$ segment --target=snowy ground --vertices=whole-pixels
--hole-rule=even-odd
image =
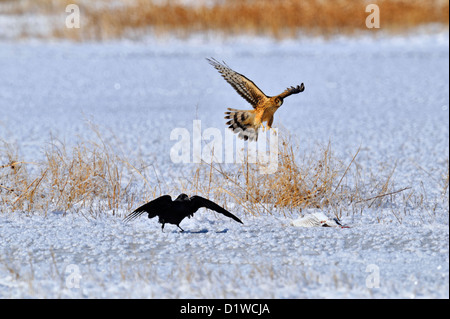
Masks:
[[[225,131],[223,116],[226,107],[245,108],[249,107],[204,59],[210,57],[225,60],[231,67],[252,79],[268,95],[278,94],[288,86],[305,83],[305,92],[287,99],[275,117],[274,127],[282,126],[297,136],[302,152],[330,142],[338,157],[348,163],[361,145],[358,163],[363,169],[376,171],[382,167],[396,168],[394,178],[397,188],[410,187],[424,197],[415,205],[403,208],[401,198],[381,208],[364,210],[362,215],[343,209],[342,221],[353,228],[301,228],[290,225],[293,217],[280,215],[251,217],[236,205],[233,212],[244,221],[244,226],[206,211],[182,222],[185,233],[180,233],[170,224],[163,234],[156,220],[142,218],[125,226],[118,217],[102,214],[95,219],[89,215],[55,212],[44,214],[10,213],[6,208],[0,214],[0,297],[57,297],[222,298],[322,298],[345,297],[370,298],[449,298],[449,263],[448,194],[443,194],[442,183],[449,157],[449,42],[447,33],[396,37],[286,40],[278,43],[267,39],[231,38],[223,41],[199,36],[184,41],[173,39],[150,39],[137,43],[123,41],[105,44],[85,43],[0,42],[0,139],[17,145],[26,161],[39,161],[42,149],[53,135],[69,145],[95,134],[85,126],[88,119],[120,139],[128,153],[148,158],[165,175],[174,166],[170,159],[170,132],[178,127],[192,131],[193,119],[202,120],[202,128],[215,127]]]

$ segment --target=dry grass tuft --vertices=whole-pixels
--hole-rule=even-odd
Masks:
[[[65,211],[73,209],[74,207],[81,208],[91,207],[99,198],[103,199],[105,207],[109,210],[116,212],[130,186],[130,179],[124,186],[123,181],[123,169],[120,164],[120,158],[112,152],[108,145],[100,145],[88,142],[89,143],[80,143],[74,147],[68,152],[63,144],[52,143],[49,149],[45,151],[46,161],[44,165],[46,167],[45,171],[48,176],[48,202]]]
[[[97,130],[98,141],[90,141],[82,140],[68,150],[65,144],[57,140],[52,140],[44,152],[45,160],[39,163],[31,163],[17,160],[19,157],[7,143],[0,154],[0,159],[8,164],[0,164],[0,204],[12,211],[37,212],[61,211],[63,212],[87,210],[95,217],[100,212],[108,211],[115,216],[120,209],[131,210],[138,200],[132,187],[141,187],[155,195],[155,189],[142,186],[149,183],[142,173],[135,168],[125,156],[119,155],[117,149],[102,140]],[[140,193],[147,197],[150,195],[141,189]],[[34,174],[26,168],[33,165]]]
[[[360,149],[356,150],[350,162],[345,164],[334,155],[330,143],[298,158],[302,153],[290,136],[286,138],[282,136],[278,155],[278,170],[272,174],[260,174],[261,162],[250,163],[247,156],[242,164],[235,164],[226,168],[222,164],[202,162],[194,171],[193,183],[188,186],[184,185],[182,191],[190,193],[197,193],[225,204],[234,203],[244,208],[245,212],[255,216],[271,214],[275,210],[281,211],[285,216],[298,213],[307,208],[317,208],[332,211],[337,217],[341,217],[343,210],[361,212],[364,208],[379,207],[387,200],[392,200],[395,195],[409,188],[394,189],[393,178],[395,168],[386,173],[380,173],[379,176],[366,179],[361,172],[356,162]]]

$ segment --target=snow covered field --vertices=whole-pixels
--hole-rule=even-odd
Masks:
[[[191,132],[194,118],[201,120],[203,131],[210,126],[225,131],[223,113],[227,107],[250,108],[204,59],[210,57],[226,61],[230,67],[252,79],[268,95],[278,94],[288,86],[305,83],[305,92],[288,98],[275,116],[274,127],[283,127],[298,138],[301,152],[307,153],[317,145],[331,144],[337,156],[348,163],[359,147],[358,164],[366,171],[395,170],[392,178],[397,189],[409,186],[421,200],[407,201],[399,195],[382,207],[365,209],[361,215],[343,206],[341,220],[352,228],[295,228],[291,222],[301,214],[297,211],[286,217],[274,210],[273,215],[252,217],[236,204],[231,212],[243,220],[244,225],[203,210],[181,224],[186,231],[180,234],[175,226],[167,225],[164,233],[155,219],[142,218],[125,225],[121,218],[105,213],[94,218],[89,214],[53,211],[42,214],[10,212],[6,207],[0,213],[0,297],[5,298],[105,298],[449,298],[449,229],[448,190],[442,187],[448,172],[449,144],[449,33],[410,36],[369,38],[301,39],[277,42],[267,39],[233,38],[222,40],[194,36],[187,40],[150,38],[142,42],[82,43],[0,42],[0,140],[17,145],[24,161],[35,162],[42,159],[42,149],[53,136],[72,146],[80,138],[90,139],[94,133],[86,127],[87,119],[100,126],[100,131],[117,136],[127,154],[140,156],[157,166],[162,177],[177,174],[181,165],[171,163],[170,150],[176,142],[169,138],[173,128],[185,128]]]

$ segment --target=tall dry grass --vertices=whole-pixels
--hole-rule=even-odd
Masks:
[[[57,16],[60,23],[53,23],[51,36],[76,40],[101,40],[139,37],[150,32],[175,34],[179,36],[187,36],[192,33],[213,31],[226,35],[248,34],[253,35],[267,35],[277,38],[296,37],[299,32],[316,35],[350,34],[358,31],[367,30],[365,23],[368,14],[365,9],[369,3],[376,3],[380,9],[381,30],[400,32],[423,24],[438,23],[449,25],[449,0],[443,0],[375,0],[371,1],[361,0],[339,0],[333,1],[311,0],[239,0],[217,1],[208,4],[186,5],[178,1],[123,0],[111,5],[104,1],[34,0],[20,0],[10,3],[4,11],[15,14],[26,13],[42,14],[51,17]],[[79,4],[81,12],[81,29],[69,29],[65,27],[62,19],[66,5],[71,3]]]
[[[105,142],[95,125],[91,127],[98,138],[91,140],[81,140],[70,148],[57,139],[53,139],[44,150],[44,159],[39,162],[28,162],[21,159],[16,147],[4,143],[0,150],[0,207],[2,211],[39,213],[46,214],[51,211],[78,212],[96,217],[104,213],[123,216],[145,202],[165,193],[177,195],[182,191],[191,195],[197,194],[211,199],[228,209],[242,208],[245,213],[253,216],[270,215],[276,210],[286,215],[297,215],[307,208],[321,208],[341,217],[342,211],[381,206],[386,201],[393,201],[395,196],[407,188],[394,189],[393,169],[368,179],[359,170],[357,163],[358,149],[346,164],[334,155],[330,144],[307,152],[300,150],[292,137],[281,137],[278,153],[278,167],[274,174],[261,174],[260,168],[264,163],[252,162],[247,154],[241,164],[199,163],[192,172],[168,182],[146,171],[150,166],[140,159],[130,159],[114,145]]]
[[[4,146],[0,150],[0,203],[5,211],[34,212],[46,214],[51,211],[72,212],[84,211],[94,217],[105,212],[114,215],[121,215],[132,209],[139,202],[143,200],[140,196],[147,198],[154,197],[157,189],[151,187],[147,178],[127,156],[118,151],[118,148],[104,141],[95,127],[91,127],[98,138],[93,140],[82,139],[75,145],[69,148],[62,142],[53,138],[43,152],[44,160],[37,162],[28,162],[20,160],[17,148],[4,142]]]
[[[265,165],[259,162],[254,163],[246,156],[241,164],[225,165],[213,162],[207,163],[203,162],[197,166],[188,183],[180,184],[180,191],[199,194],[226,205],[239,205],[247,213],[255,216],[271,214],[276,211],[288,216],[301,214],[304,209],[317,208],[328,211],[340,218],[343,210],[361,213],[363,209],[372,207],[377,208],[389,201],[393,202],[396,195],[406,191],[409,187],[395,188],[394,177],[395,168],[387,166],[386,170],[376,173],[371,173],[369,178],[362,173],[357,162],[359,150],[355,150],[353,157],[348,162],[344,162],[335,156],[330,143],[307,152],[302,151],[291,136],[282,134],[278,157],[278,169],[272,174],[260,174],[260,167]]]

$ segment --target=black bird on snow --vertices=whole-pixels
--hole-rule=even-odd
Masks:
[[[179,225],[182,220],[187,217],[192,217],[199,208],[204,207],[215,211],[235,220],[236,221],[243,224],[241,220],[226,210],[215,203],[205,198],[198,196],[194,196],[190,197],[182,192],[173,202],[170,195],[164,195],[149,202],[138,208],[128,215],[123,221],[128,222],[136,218],[145,213],[148,213],[148,218],[159,217],[159,221],[162,225],[161,229],[163,230],[166,223],[173,224],[180,228],[182,232],[184,231]]]

